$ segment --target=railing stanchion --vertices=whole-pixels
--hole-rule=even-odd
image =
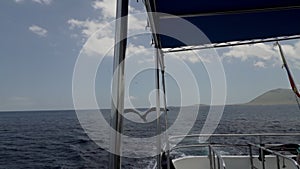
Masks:
[[[251,169],[254,169],[253,158],[252,147],[249,143],[249,149],[250,159]]]
[[[212,157],[212,153],[211,146],[207,146],[209,147],[209,155],[210,165],[210,169],[213,169],[213,162],[212,159],[213,161]]]
[[[208,145],[209,147],[210,164],[210,168],[213,169],[226,169],[226,166],[224,160],[221,155],[217,152],[216,151],[211,145]]]
[[[217,155],[218,165],[218,169],[220,169],[220,164],[221,166],[220,162],[220,159]]]
[[[280,162],[279,157],[280,156],[276,155],[277,167],[277,169],[280,169]]]
[[[287,167],[286,166],[285,163],[285,159],[283,157],[283,168]]]
[[[262,167],[262,169],[265,169],[265,157],[264,152],[262,148],[259,149],[261,150],[259,150],[261,155]]]
[[[216,169],[215,154],[214,150],[213,153],[213,165],[214,167],[212,168]]]

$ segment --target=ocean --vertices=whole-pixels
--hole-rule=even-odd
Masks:
[[[81,126],[79,122],[75,111],[71,110],[69,111],[34,111],[12,112],[0,112],[0,168],[7,168],[11,169],[18,168],[100,168],[108,168],[109,153],[103,148],[88,137],[87,133]],[[229,133],[233,134],[252,133],[300,133],[300,111],[296,105],[266,106],[243,106],[234,105],[230,106],[226,106],[222,117],[214,133]],[[155,121],[147,123],[141,124],[137,122],[130,122],[130,113],[128,113],[128,119],[124,121],[125,126],[124,131],[125,135],[133,137],[141,137],[146,138],[152,136],[155,132]],[[138,159],[126,157],[122,159],[122,167],[127,169],[148,168],[152,168],[155,163],[155,157],[139,158]],[[206,118],[209,107],[202,105],[191,129],[189,130],[189,134],[195,134],[199,133]],[[257,142],[257,138],[250,138],[243,137],[239,138],[219,138],[209,140],[216,143],[222,143],[241,144],[250,141]],[[270,138],[265,138],[265,142],[280,143],[300,143],[300,136],[284,137],[284,139],[276,137]],[[173,125],[178,117],[179,108],[173,107],[169,107],[169,124]],[[172,156],[178,156],[187,155],[195,153],[187,150],[181,152],[177,151],[172,152]],[[185,139],[179,143],[188,142],[197,142],[198,139],[191,140]],[[108,120],[109,110],[103,110],[105,118]],[[186,107],[181,111],[188,113],[192,108]],[[142,145],[136,144],[136,148],[141,151],[144,147]],[[243,150],[237,150],[236,153],[243,154]],[[204,154],[206,151],[200,151],[196,153]],[[187,124],[182,123],[182,128]],[[229,153],[225,149],[224,154]],[[103,137],[99,136],[100,140]],[[180,130],[175,133],[178,134]]]

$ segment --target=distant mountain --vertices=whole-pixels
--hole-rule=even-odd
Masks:
[[[248,105],[284,105],[297,104],[296,99],[295,101],[295,96],[292,90],[290,89],[273,89],[275,90],[271,90],[257,97],[248,103],[245,104]]]

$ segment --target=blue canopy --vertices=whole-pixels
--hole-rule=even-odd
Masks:
[[[153,24],[157,30],[158,34],[156,43],[159,48],[172,48],[186,46],[192,46],[231,42],[234,41],[240,41],[264,39],[300,35],[300,0],[214,0],[210,0],[206,1],[200,0],[146,0],[148,12],[152,12],[167,13],[165,14],[160,14],[154,17]],[[194,36],[194,28],[189,25],[193,25],[198,29],[209,39],[207,40]]]

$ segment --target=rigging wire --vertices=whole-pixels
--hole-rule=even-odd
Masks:
[[[295,97],[299,110],[300,110],[300,101],[299,103],[300,94],[298,90],[295,82],[293,77],[286,60],[284,55],[283,50],[279,42],[277,40],[276,45],[278,45],[280,54],[281,56],[281,60],[282,58],[283,63],[282,67],[285,68],[288,76],[291,87],[294,93]]]
[[[281,45],[280,46],[279,42],[276,42],[277,46],[278,45],[280,53],[283,63],[283,67],[286,69],[287,73],[290,83],[291,86],[293,91],[298,98],[300,98],[300,93],[299,93],[294,80],[290,70],[289,68],[283,52]]]
[[[300,103],[298,97],[295,95],[294,94],[298,107],[299,111],[300,109]]]

